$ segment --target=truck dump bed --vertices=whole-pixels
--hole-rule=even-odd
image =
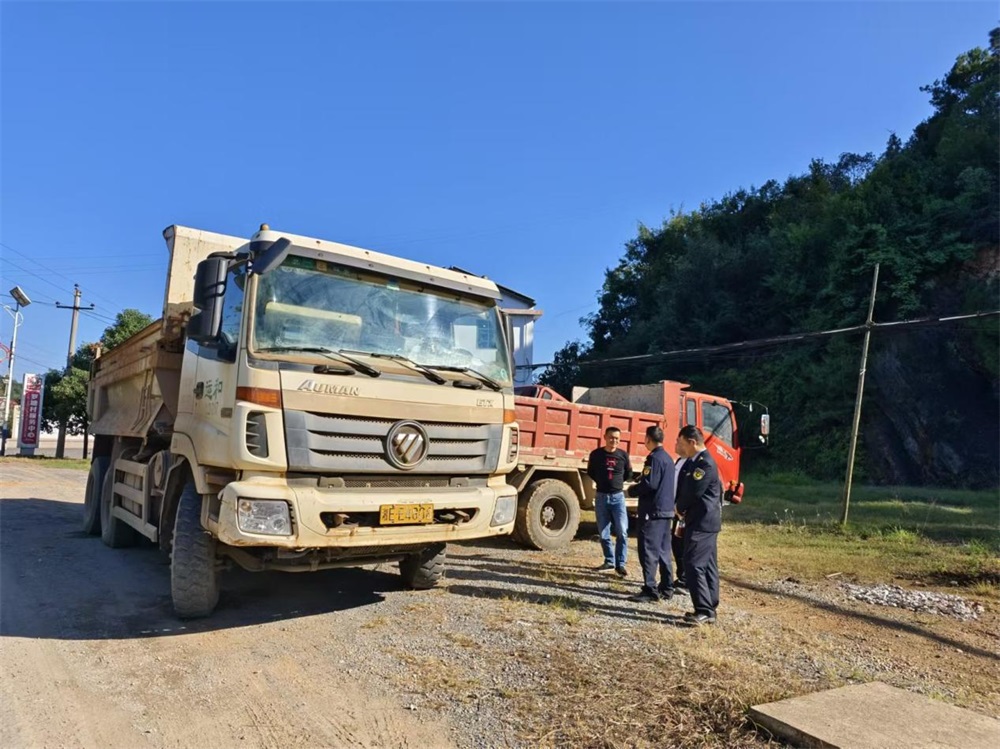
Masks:
[[[175,419],[186,322],[192,313],[194,277],[198,262],[216,252],[234,252],[247,243],[245,239],[172,225],[163,232],[170,255],[161,318],[94,361],[88,393],[88,408],[91,434],[144,438],[149,432],[169,434]]]
[[[647,452],[644,446],[645,432],[649,426],[661,426],[667,434],[675,434],[679,426],[676,422],[682,391],[687,385],[679,382],[663,381],[646,385],[593,388],[574,388],[573,401],[517,396],[515,400],[517,421],[520,429],[520,460],[528,464],[548,463],[552,465],[585,467],[590,452],[604,444],[604,431],[612,425],[622,431],[620,447],[630,455],[636,468],[640,467]]]

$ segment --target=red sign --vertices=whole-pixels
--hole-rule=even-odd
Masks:
[[[20,430],[19,447],[24,448],[37,448],[39,444],[39,436],[41,425],[44,380],[42,376],[34,374],[25,374],[21,402]]]

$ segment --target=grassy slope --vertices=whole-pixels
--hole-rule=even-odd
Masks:
[[[835,483],[820,483],[786,475],[751,477],[745,503],[724,509],[725,534],[719,552],[727,562],[745,571],[773,572],[780,569],[790,575],[813,579],[838,572],[871,582],[902,578],[944,585],[961,584],[976,588],[978,593],[995,595],[1000,579],[1000,494],[995,491],[965,491],[904,487],[857,487],[853,490],[848,526],[840,526],[841,486]]]

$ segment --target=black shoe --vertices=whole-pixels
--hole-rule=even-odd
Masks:
[[[690,594],[686,587],[682,585],[684,584],[678,585],[676,582],[673,589],[676,594],[681,595],[689,596]]]
[[[612,563],[605,562],[594,570],[600,572],[613,570],[616,568]]]
[[[664,589],[660,588],[662,589],[658,589],[658,594],[661,600],[667,601],[671,600],[674,594],[673,589]]]
[[[708,614],[702,613],[696,615],[687,621],[694,626],[701,626],[707,624],[715,624],[717,620],[715,614]]]
[[[651,603],[656,602],[660,599],[649,590],[643,589],[640,593],[629,597],[629,600],[637,602],[649,602]]]
[[[616,572],[619,577],[624,578],[628,576],[628,572],[624,565],[616,567]]]

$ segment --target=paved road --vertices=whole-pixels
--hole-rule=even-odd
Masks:
[[[50,457],[54,457],[56,453],[57,436],[43,434],[39,445],[34,454]],[[83,438],[70,436],[66,441],[64,453],[64,458],[83,458]],[[6,453],[9,457],[18,454],[16,439],[8,439]],[[88,449],[93,447],[93,437],[88,439]]]

